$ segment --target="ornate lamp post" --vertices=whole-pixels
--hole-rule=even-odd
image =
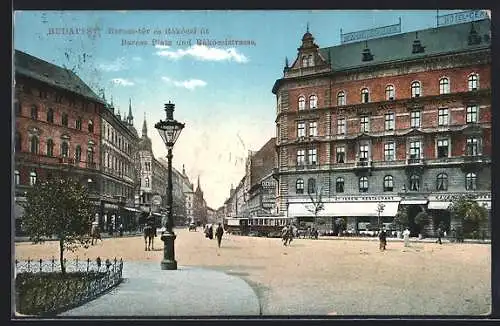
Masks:
[[[378,203],[377,207],[376,211],[377,209],[378,217],[378,228],[379,232],[381,230],[380,217],[381,214],[384,210],[385,209],[385,205],[382,203]]]
[[[174,244],[176,236],[173,232],[172,199],[172,149],[181,132],[185,125],[173,119],[173,113],[175,105],[169,101],[169,103],[165,104],[166,120],[156,123],[155,127],[158,131],[168,150],[168,156],[167,154],[168,164],[167,200],[167,220],[166,231],[161,237],[161,239],[164,243],[164,257],[161,263],[161,270],[177,270],[177,263],[175,259]]]

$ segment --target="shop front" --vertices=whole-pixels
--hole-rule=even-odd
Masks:
[[[339,218],[344,220],[347,231],[358,233],[361,231],[369,231],[372,229],[378,229],[378,224],[387,226],[392,223],[395,216],[398,210],[400,198],[396,196],[336,196],[324,200],[323,205],[323,209],[318,212],[317,217],[326,220],[326,228],[331,227],[329,230],[333,230],[333,226]],[[314,204],[307,200],[293,199],[289,199],[288,212],[288,216],[296,218],[298,222],[311,222],[314,218]]]

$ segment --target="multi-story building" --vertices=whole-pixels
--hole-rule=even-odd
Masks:
[[[323,48],[315,44],[313,36],[309,31],[304,34],[295,60],[290,67],[286,62],[283,77],[276,81],[272,90],[277,99],[276,142],[278,157],[276,175],[279,182],[279,195],[277,201],[281,214],[287,214],[303,221],[312,220],[311,197],[324,201],[324,209],[318,214],[332,223],[334,218],[344,218],[349,229],[363,229],[367,223],[378,225],[378,203],[386,205],[379,215],[383,223],[391,223],[400,206],[408,205],[412,234],[418,232],[413,219],[421,211],[427,212],[430,219],[426,232],[432,234],[436,226],[443,221],[448,228],[455,223],[446,209],[455,196],[462,194],[473,194],[480,203],[491,209],[491,48],[490,19],[434,28]]]
[[[182,191],[184,195],[185,205],[185,213],[186,223],[195,223],[194,218],[194,194],[193,185],[190,181],[188,176],[187,175],[183,164],[183,168],[182,173],[180,176],[182,185]]]
[[[184,175],[172,166],[172,200],[174,225],[180,226],[186,224],[186,200],[184,192]],[[164,169],[168,172],[168,161],[162,157],[157,160],[166,168]],[[168,173],[166,177],[168,178]]]
[[[140,210],[146,213],[153,212],[151,213],[159,217],[161,216],[160,210],[166,207],[166,200],[167,170],[153,155],[151,140],[147,134],[147,127],[146,116],[144,119],[142,130],[142,135],[138,144],[138,153],[140,164],[140,191],[139,195],[140,201]]]
[[[56,177],[66,173],[88,185],[92,192],[92,196],[98,213],[100,206],[99,190],[100,186],[100,119],[99,114],[105,103],[72,71],[55,65],[20,51],[16,50],[14,59],[15,69],[15,94],[14,105],[15,113],[14,156],[15,164],[14,173],[15,203],[24,201],[26,189],[37,182],[51,176]],[[15,215],[17,231],[20,232],[19,224],[23,209],[16,204]]]
[[[276,199],[277,183],[273,176],[273,169],[275,166],[275,159],[276,153],[275,146],[277,140],[273,137],[259,150],[250,154],[247,160],[246,184],[248,184],[245,195],[247,208],[249,216],[262,216],[277,215],[276,204]]]
[[[128,116],[121,117],[120,110],[116,114],[112,99],[110,105],[106,105],[100,113],[101,117],[101,171],[102,175],[101,192],[103,196],[101,211],[101,218],[99,222],[103,230],[107,230],[113,224],[116,228],[119,224],[123,224],[125,230],[135,228],[137,220],[135,214],[140,211],[133,207],[138,184],[135,161],[137,158],[137,149],[139,138],[136,130],[133,125],[133,117],[132,112],[131,101],[129,98],[129,109]]]

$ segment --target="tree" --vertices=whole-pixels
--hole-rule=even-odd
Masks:
[[[481,224],[488,219],[488,213],[487,209],[483,206],[479,205],[477,201],[468,196],[464,195],[452,202],[448,209],[452,215],[460,220],[463,231],[465,234],[470,235],[474,232],[478,232]]]
[[[313,224],[315,228],[316,226],[317,215],[323,210],[324,210],[324,204],[322,200],[322,193],[323,188],[322,188],[318,191],[316,187],[315,192],[316,196],[314,198],[311,192],[309,195],[312,204],[306,205],[306,209],[313,214],[314,214],[314,217]]]
[[[397,226],[400,231],[404,228],[409,226],[409,219],[408,206],[403,206],[402,208],[400,207],[394,219],[393,223]]]
[[[59,242],[61,269],[62,274],[66,273],[64,261],[64,251],[73,251],[80,246],[88,246],[90,240],[88,235],[93,217],[93,205],[89,198],[87,187],[67,177],[57,179],[53,178],[43,182],[39,182],[29,189],[26,196],[26,201],[24,204],[24,213],[22,221],[23,226],[32,241],[36,243],[42,243],[49,237],[56,236]]]

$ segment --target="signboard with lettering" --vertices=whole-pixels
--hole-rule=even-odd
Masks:
[[[457,24],[475,21],[482,20],[490,17],[489,16],[486,10],[471,10],[467,11],[439,16],[437,18],[437,26],[444,26]]]
[[[354,32],[343,34],[341,29],[341,43],[355,42],[357,41],[375,38],[387,35],[399,33],[401,32],[401,18],[398,24],[390,25],[382,27]]]
[[[323,203],[342,202],[361,202],[359,203],[366,202],[396,202],[401,200],[401,197],[397,196],[383,195],[367,195],[365,196],[335,196],[323,199]],[[295,202],[303,202],[303,199],[295,198],[290,198],[289,201],[290,203]]]

